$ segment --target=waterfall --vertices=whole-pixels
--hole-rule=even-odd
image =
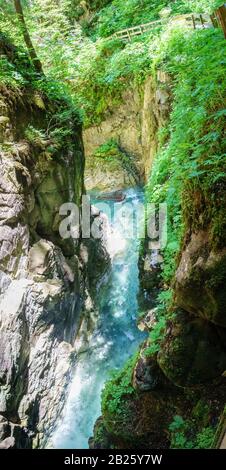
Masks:
[[[115,204],[116,208],[110,231],[107,236],[109,248],[112,259],[112,267],[108,284],[104,290],[100,304],[100,316],[90,341],[88,351],[79,355],[64,412],[52,437],[51,444],[54,448],[64,448],[83,449],[88,448],[88,439],[92,434],[95,421],[101,413],[101,390],[112,369],[120,368],[136,349],[145,336],[136,328],[136,320],[138,308],[137,295],[139,286],[138,273],[139,239],[134,238],[128,239],[123,237],[120,232],[120,219],[119,215],[123,206],[124,202]],[[138,202],[142,200],[142,192],[138,189],[131,189],[126,191],[126,202],[132,202],[135,212],[139,206]],[[130,213],[125,210],[124,223],[129,224]]]

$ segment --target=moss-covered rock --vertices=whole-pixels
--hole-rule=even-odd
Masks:
[[[176,273],[175,292],[175,298],[177,305],[181,307],[185,310],[223,327],[226,327],[226,293],[225,289],[226,275],[226,247],[218,250],[213,250],[209,241],[209,236],[208,232],[201,231],[197,233],[193,233],[190,241],[182,253],[181,259]]]
[[[225,339],[222,338],[222,329],[219,334],[219,329],[200,318],[193,318],[183,311],[178,310],[174,318],[168,322],[167,329],[158,354],[158,364],[166,376],[175,384],[184,387],[191,387],[209,382],[218,377],[223,373],[226,368],[226,362]]]
[[[110,434],[108,432],[104,424],[103,419],[102,417],[99,417],[96,422],[94,426],[93,435],[94,436],[89,439],[89,448],[92,449],[108,449],[112,448],[112,438]]]
[[[135,365],[133,373],[133,385],[136,390],[143,391],[147,391],[161,389],[164,385],[168,385],[168,380],[166,379],[159,366],[156,359],[156,354],[148,355],[146,354],[147,348],[147,343],[146,341],[141,349],[139,357]]]
[[[85,185],[87,190],[116,190],[140,184],[142,179],[139,168],[137,167],[137,163],[133,155],[122,149],[117,141],[113,139],[109,139],[97,148],[92,155],[86,155],[85,174]]]
[[[149,388],[140,386],[137,383],[139,372],[142,367],[143,361],[141,356],[128,362],[126,366],[118,373],[114,376],[112,380],[106,383],[102,398],[103,423],[107,431],[111,436],[117,448],[145,448],[168,447],[167,426],[175,413],[182,412],[187,405],[186,397],[183,390],[176,387],[164,376],[157,363],[155,357],[148,359],[151,375],[151,383],[149,383]]]

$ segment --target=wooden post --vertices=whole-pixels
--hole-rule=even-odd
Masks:
[[[216,15],[218,19],[224,34],[225,39],[226,37],[226,3],[216,10]]]
[[[194,15],[192,15],[193,28],[196,29],[196,26],[195,19]]]
[[[215,16],[215,14],[210,14],[210,18],[213,26],[215,29],[218,25],[218,22]]]
[[[200,21],[203,28],[205,28],[204,22],[203,19],[202,14],[200,14]]]

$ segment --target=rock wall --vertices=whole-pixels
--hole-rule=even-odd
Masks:
[[[71,134],[59,141],[49,131],[50,123],[56,129],[55,115],[64,104],[52,104],[39,93],[29,89],[25,92],[2,87],[0,106],[0,284],[1,291],[0,300],[0,435],[1,447],[21,447],[42,446],[53,429],[55,421],[64,405],[67,388],[76,355],[76,337],[83,322],[90,328],[90,319],[96,310],[95,302],[98,288],[109,265],[108,255],[101,241],[86,240],[86,257],[83,256],[84,247],[79,240],[62,240],[59,234],[59,208],[61,204],[71,201],[80,205],[81,196],[84,190],[84,157],[80,126],[76,120],[76,116],[71,116],[63,125],[70,129]]]
[[[112,110],[111,114],[105,118],[99,126],[93,126],[83,130],[83,138],[86,158],[85,177],[85,185],[92,189],[92,180],[96,186],[105,184],[107,189],[109,189],[109,183],[118,187],[124,187],[132,184],[122,165],[112,169],[108,165],[103,166],[97,163],[94,171],[95,151],[103,144],[112,139],[116,141],[122,151],[131,156],[139,174],[141,182],[146,181],[149,175],[153,159],[157,149],[157,131],[166,122],[170,109],[170,80],[168,75],[164,72],[159,71],[155,82],[152,77],[148,77],[142,86],[138,87],[131,87],[123,94],[121,105]],[[97,174],[97,181],[93,180],[94,174]]]
[[[182,250],[174,281],[174,317],[168,324],[158,357],[158,362],[165,375],[177,385],[194,387],[199,384],[210,383],[215,379],[219,379],[224,375],[226,368],[226,335],[225,296],[226,264],[226,247],[213,247],[210,237],[210,230],[191,231],[190,237],[186,234],[184,249]]]

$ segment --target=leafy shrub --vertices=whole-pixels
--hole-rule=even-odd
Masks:
[[[151,356],[156,353],[160,350],[160,344],[162,339],[166,324],[166,318],[162,317],[161,317],[154,326],[149,335],[149,341],[150,345],[149,347],[145,349],[145,355],[147,356]]]
[[[119,154],[119,150],[117,142],[113,139],[110,139],[96,149],[94,156],[110,160],[113,158],[111,157],[117,157]]]
[[[152,0],[151,5],[150,4],[150,0],[124,0],[123,2],[120,0],[113,0],[111,3],[97,13],[95,20],[96,20],[95,35],[106,37],[118,30],[137,25],[153,21],[160,18],[159,14],[165,7],[170,8],[172,14],[180,13],[189,11],[189,8],[183,0],[170,1],[162,0],[160,2],[157,0]]]
[[[190,440],[188,441],[186,434],[187,430],[188,432],[189,426],[188,424],[181,416],[177,415],[175,415],[172,422],[169,426],[169,430],[171,434],[171,448],[177,448],[181,449],[190,448],[190,449],[194,447],[194,443]]]
[[[134,367],[137,359],[137,355],[136,355],[126,363],[124,367],[120,371],[112,373],[112,379],[106,382],[105,386],[102,392],[102,410],[104,414],[107,413],[113,414],[122,415],[128,411],[125,408],[125,404],[124,400],[127,395],[130,395],[136,393],[132,385],[132,376]]]
[[[211,448],[215,432],[215,431],[212,427],[208,426],[200,431],[197,435],[196,438],[196,443],[195,448],[202,449],[203,449]]]
[[[169,426],[169,430],[171,435],[171,448],[189,448],[206,449],[211,447],[213,440],[215,432],[214,428],[210,426],[204,427],[200,429],[198,422],[198,427],[196,421],[188,420],[184,420],[180,415],[175,415],[173,420]]]

